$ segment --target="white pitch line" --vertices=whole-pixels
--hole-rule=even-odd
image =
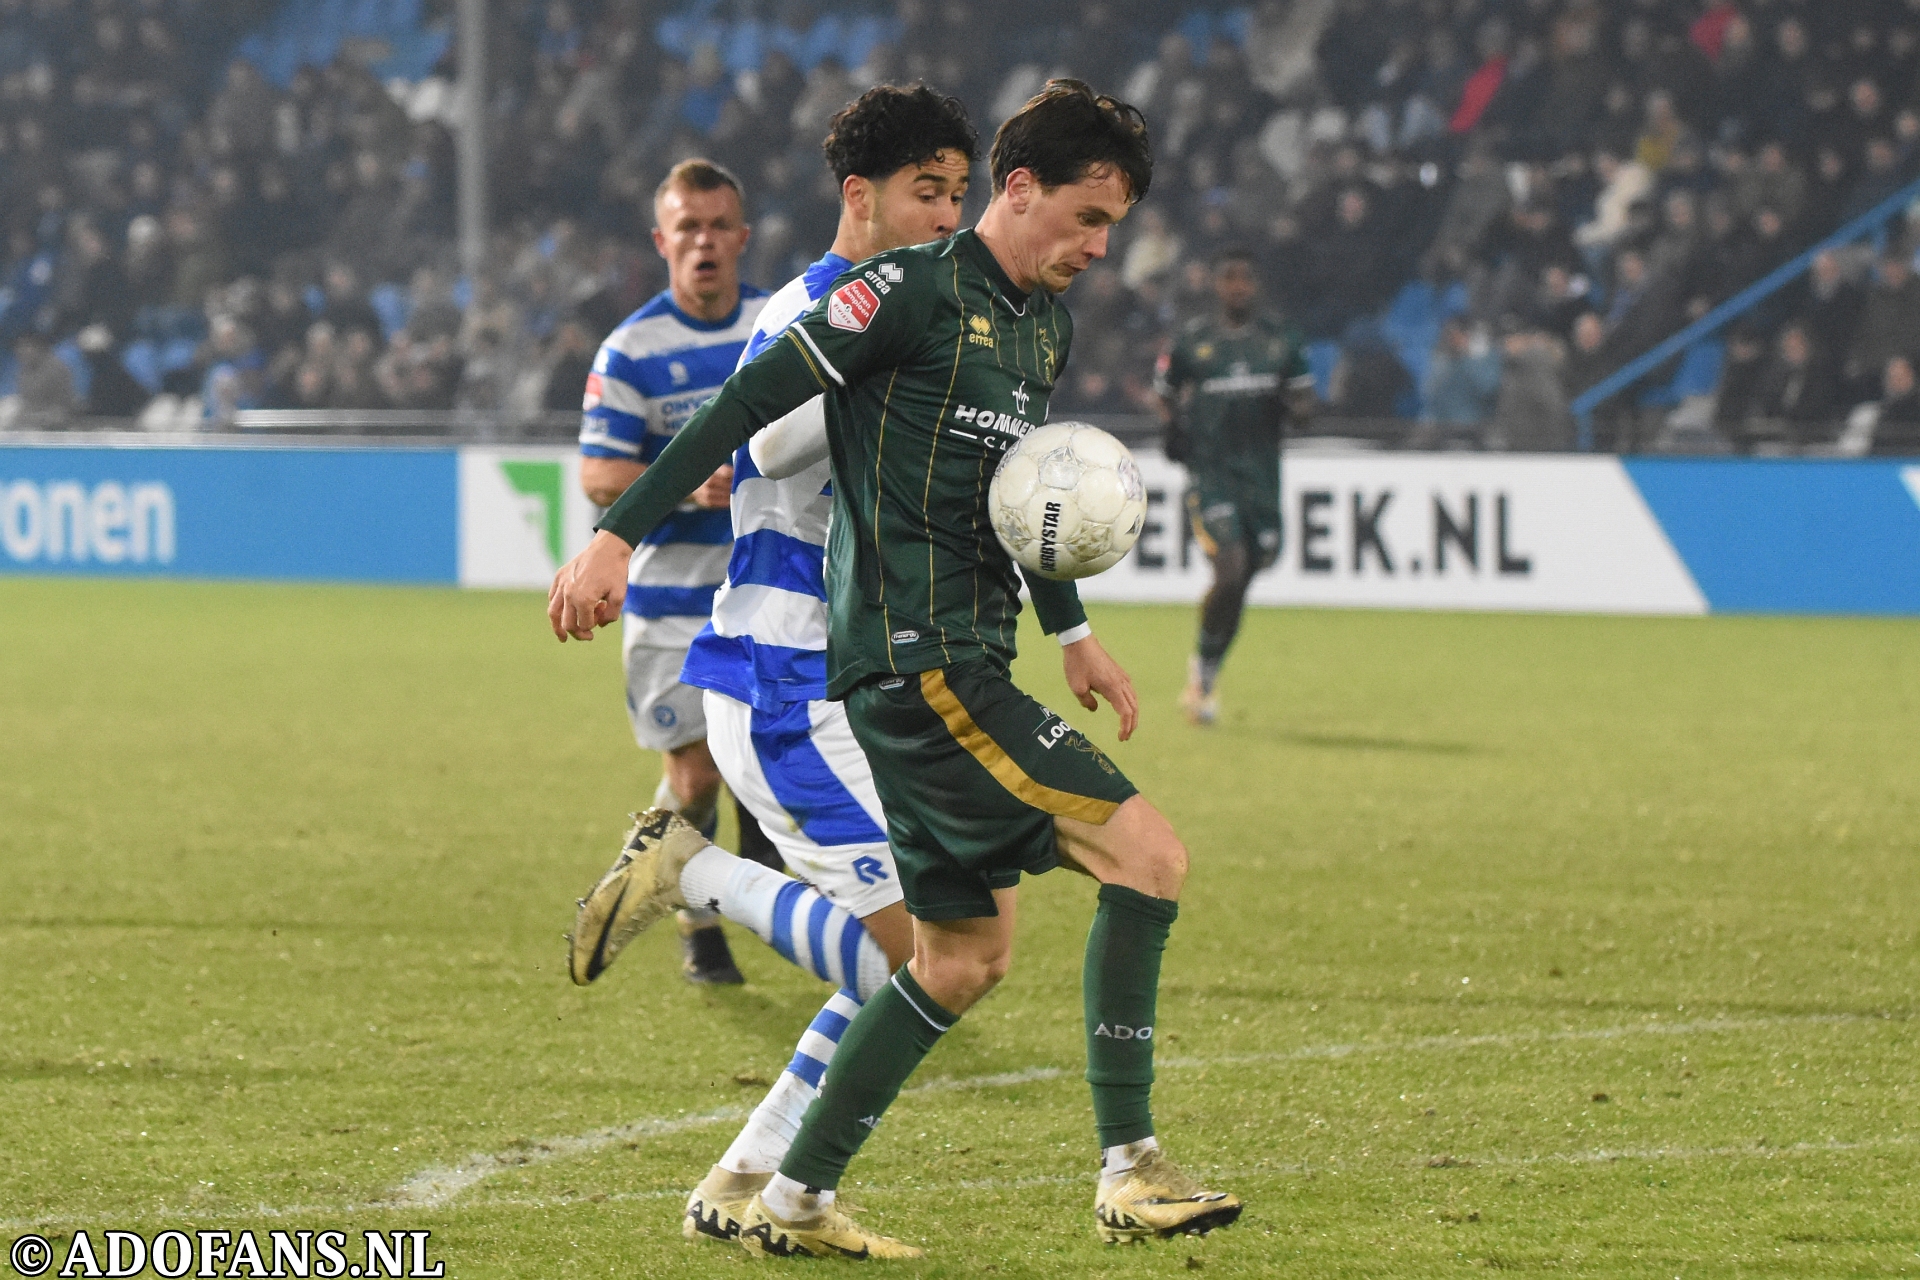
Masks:
[[[728,1107],[703,1115],[650,1118],[576,1135],[530,1141],[498,1153],[477,1153],[452,1166],[434,1166],[413,1175],[384,1195],[366,1203],[255,1208],[251,1211],[267,1218],[300,1214],[443,1206],[497,1172],[601,1150],[609,1146],[709,1126],[746,1116],[746,1107]],[[1358,1055],[1440,1051],[1550,1043],[1613,1040],[1639,1035],[1720,1034],[1787,1026],[1860,1024],[1909,1020],[1902,1016],[1862,1014],[1817,1014],[1741,1020],[1717,1019],[1670,1023],[1649,1022],[1598,1029],[1424,1037],[1395,1041],[1337,1043],[1259,1054],[1159,1058],[1158,1065],[1172,1070],[1276,1062],[1336,1059]],[[1069,1077],[1066,1068],[1035,1066],[1020,1070],[969,1077],[934,1079],[902,1091],[911,1094],[1017,1086]],[[1686,1158],[1680,1149],[1655,1148],[1651,1153],[1603,1153],[1525,1158],[1536,1163],[1545,1160],[1598,1161],[1621,1158]],[[36,1219],[0,1220],[0,1230],[23,1230],[61,1225],[65,1220]],[[1804,1145],[1794,1148],[1754,1148],[1751,1155],[1774,1154],[1790,1150],[1852,1149]],[[1699,1155],[1745,1155],[1747,1148],[1700,1149]],[[675,1190],[606,1197],[646,1199],[681,1194]],[[205,1215],[162,1210],[154,1220]],[[1911,1141],[1904,1137],[1858,1145],[1891,1145]],[[1491,1158],[1484,1163],[1516,1162],[1515,1158]]]
[[[734,1105],[703,1115],[648,1119],[571,1136],[543,1139],[519,1145],[499,1153],[474,1153],[455,1166],[436,1166],[420,1171],[397,1186],[383,1198],[389,1204],[412,1207],[440,1207],[485,1178],[502,1171],[595,1152],[611,1146],[686,1131],[745,1117],[749,1110]]]
[[[543,1139],[517,1145],[499,1153],[475,1153],[456,1165],[430,1167],[410,1177],[383,1197],[384,1203],[414,1207],[440,1207],[495,1173],[564,1158],[588,1154],[613,1146],[745,1118],[749,1109],[735,1105],[702,1115],[649,1119],[572,1136]],[[973,1077],[936,1079],[902,1092],[923,1093],[970,1089],[1008,1087],[1058,1078],[1065,1073],[1057,1067],[1038,1067]]]
[[[1481,1047],[1617,1039],[1637,1035],[1717,1034],[1785,1025],[1823,1025],[1882,1020],[1865,1015],[1839,1014],[1744,1020],[1714,1019],[1680,1023],[1652,1022],[1581,1031],[1499,1033],[1471,1036],[1430,1036],[1408,1040],[1321,1045],[1273,1053],[1160,1059],[1158,1065],[1170,1069],[1349,1057],[1354,1055],[1453,1050]],[[744,1109],[730,1108],[707,1116],[649,1120],[574,1137],[547,1139],[497,1154],[476,1154],[457,1166],[431,1168],[411,1177],[387,1196],[388,1202],[438,1208],[494,1173],[557,1158],[586,1154],[617,1143],[707,1126],[744,1115]],[[1037,1066],[1015,1071],[970,1077],[931,1080],[902,1092],[911,1094],[1005,1087],[1065,1078],[1068,1071],[1059,1067]]]
[[[1920,1136],[1904,1134],[1856,1141],[1803,1142],[1776,1146],[1664,1147],[1553,1152],[1527,1156],[1478,1156],[1457,1158],[1452,1168],[1537,1166],[1543,1164],[1608,1164],[1626,1161],[1649,1162],[1713,1159],[1740,1160],[1872,1150],[1913,1145]],[[1095,1173],[1066,1175],[1035,1175],[1017,1178],[960,1179],[949,1182],[916,1182],[889,1186],[863,1185],[848,1192],[855,1198],[864,1193],[911,1194],[962,1191],[1008,1191],[1095,1183]],[[490,1196],[469,1201],[471,1207],[549,1209],[587,1203],[632,1203],[676,1199],[687,1193],[677,1188],[644,1191],[596,1193],[538,1197]],[[1318,1162],[1270,1163],[1239,1168],[1194,1170],[1208,1180],[1231,1181],[1263,1176],[1301,1176],[1317,1171],[1355,1168],[1360,1161],[1331,1160]],[[1410,1162],[1415,1169],[1431,1167],[1420,1157]]]

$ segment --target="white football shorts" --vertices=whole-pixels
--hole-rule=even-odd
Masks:
[[[778,714],[758,710],[726,695],[706,689],[704,701],[709,749],[728,786],[755,816],[790,868],[835,904],[860,918],[903,899],[885,832],[885,822],[867,761],[849,727],[843,703],[823,700],[789,703]]]
[[[675,750],[704,739],[708,733],[700,688],[683,684],[679,678],[687,656],[686,649],[633,644],[624,648],[627,707],[636,742],[643,748],[663,752]]]

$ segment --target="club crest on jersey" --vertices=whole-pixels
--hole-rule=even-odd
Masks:
[[[830,326],[847,331],[860,332],[865,330],[879,307],[879,300],[871,288],[862,280],[853,280],[834,291],[828,299],[827,318]]]

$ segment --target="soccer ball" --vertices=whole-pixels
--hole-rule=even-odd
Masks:
[[[1051,580],[1072,580],[1099,573],[1117,563],[1134,545],[1142,529],[1146,507],[1144,485],[1129,449],[1108,432],[1086,423],[1062,422],[1039,426],[1005,452],[987,492],[990,517],[999,540],[1011,556],[1026,569]]]

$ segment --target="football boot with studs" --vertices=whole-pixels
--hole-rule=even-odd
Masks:
[[[818,1214],[803,1221],[788,1222],[778,1219],[767,1209],[762,1198],[756,1194],[741,1219],[739,1241],[748,1252],[757,1257],[835,1257],[855,1260],[916,1258],[924,1256],[924,1250],[870,1230],[831,1204],[824,1206]]]
[[[693,1191],[686,1205],[682,1226],[683,1236],[690,1241],[708,1240],[719,1243],[736,1243],[739,1237],[742,1218],[750,1202],[771,1180],[771,1173],[737,1173],[715,1165]]]
[[[731,952],[725,933],[719,923],[703,924],[689,923],[683,914],[679,924],[682,953],[682,974],[688,982],[706,985],[740,985],[746,981]]]
[[[680,874],[688,861],[709,843],[696,828],[668,809],[652,808],[634,816],[635,821],[614,864],[579,903],[573,929],[567,936],[569,973],[575,984],[588,985],[604,972],[635,937],[675,909],[686,907],[679,885]]]
[[[1181,1234],[1201,1235],[1237,1220],[1244,1208],[1239,1198],[1229,1193],[1209,1191],[1175,1166],[1162,1152],[1153,1149],[1131,1169],[1116,1178],[1103,1181],[1095,1200],[1097,1232],[1105,1243],[1136,1243],[1152,1237],[1167,1238]]]

